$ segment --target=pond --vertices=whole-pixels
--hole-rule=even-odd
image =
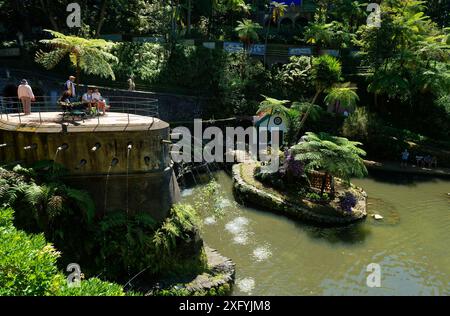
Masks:
[[[232,192],[232,179],[224,172],[218,172],[216,176],[218,189],[216,196],[216,211],[201,211],[203,219],[202,234],[206,243],[234,261],[237,268],[234,295],[450,295],[450,195],[450,181],[409,176],[373,175],[369,178],[354,180],[355,184],[364,188],[369,195],[368,214],[380,214],[385,218],[379,222],[369,216],[365,221],[345,227],[331,228],[316,227],[294,221],[288,218],[235,203]],[[368,276],[367,267],[371,262],[381,266],[381,288],[371,288],[365,283]],[[193,203],[206,185],[183,191],[183,202]],[[223,210],[217,214],[217,209]]]

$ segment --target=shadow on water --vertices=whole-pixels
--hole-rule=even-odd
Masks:
[[[393,184],[398,185],[406,185],[414,187],[421,183],[428,182],[435,182],[439,181],[439,177],[435,175],[422,175],[406,173],[401,173],[385,171],[377,170],[370,170],[369,172],[370,178],[377,182]]]
[[[364,222],[360,222],[343,226],[333,227],[329,227],[324,226],[320,227],[297,222],[296,226],[305,231],[310,238],[315,239],[321,239],[333,244],[341,243],[344,244],[354,244],[363,243],[366,239],[371,233],[370,227],[364,224]]]

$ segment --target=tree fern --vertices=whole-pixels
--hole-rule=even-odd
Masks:
[[[274,98],[268,97],[263,95],[264,99],[260,104],[257,115],[258,114],[263,114],[261,113],[272,114],[283,114],[287,116],[289,113],[289,109],[285,106],[291,101],[287,100],[279,100]]]
[[[114,44],[101,39],[88,39],[64,34],[50,30],[44,30],[50,33],[54,38],[49,40],[42,40],[39,42],[45,45],[51,50],[48,53],[41,50],[36,53],[36,61],[48,69],[51,69],[61,62],[64,57],[69,56],[70,63],[77,69],[77,82],[79,82],[80,72],[83,71],[88,74],[97,75],[106,78],[110,77],[115,81],[115,75],[112,68],[112,64],[117,63],[118,59],[109,52]]]
[[[351,176],[360,177],[367,175],[367,170],[361,157],[366,155],[365,151],[360,148],[361,143],[349,141],[348,139],[334,136],[324,133],[317,134],[309,132],[306,137],[306,141],[301,142],[292,148],[296,158],[305,164],[305,169],[309,171],[316,170],[323,170],[328,174],[342,178],[348,182]]]
[[[347,85],[332,87],[325,98],[325,102],[329,105],[334,105],[339,104],[340,109],[345,109],[350,111],[355,109],[356,105],[359,100],[359,95],[354,91],[355,90]]]

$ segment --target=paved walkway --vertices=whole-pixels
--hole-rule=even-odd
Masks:
[[[420,167],[409,164],[407,167],[401,167],[399,162],[385,162],[365,161],[365,165],[366,165],[368,169],[378,170],[392,172],[404,173],[425,175],[445,177],[450,177],[450,168],[434,168]]]

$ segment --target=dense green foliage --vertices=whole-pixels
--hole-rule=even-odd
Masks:
[[[43,232],[46,238],[56,245],[59,250],[72,256],[63,258],[70,262],[81,262],[82,253],[93,247],[85,241],[92,235],[89,228],[93,223],[95,208],[92,200],[86,192],[71,188],[58,181],[43,182],[33,169],[26,169],[20,166],[16,166],[13,172],[0,168],[0,204],[13,208],[16,213],[15,221],[19,228],[32,232]],[[46,171],[47,175],[52,172]]]
[[[0,231],[0,295],[49,295],[56,290],[55,277],[58,271],[56,264],[59,254],[50,244],[47,244],[43,235],[29,236],[24,231],[17,231],[12,224],[13,218],[13,211],[9,209],[1,210],[0,211],[1,222]]]
[[[18,166],[12,171],[0,169],[0,205],[13,208],[16,214],[15,223],[18,228],[35,233],[41,233],[63,253],[60,263],[60,268],[64,268],[67,264],[75,262],[81,265],[86,275],[97,275],[101,272],[109,280],[126,282],[135,275],[139,274],[140,278],[150,281],[166,276],[193,275],[205,269],[205,258],[202,251],[203,244],[198,238],[197,227],[198,223],[195,211],[190,206],[178,205],[174,206],[166,220],[161,223],[156,222],[150,215],[144,213],[130,214],[123,212],[109,212],[102,218],[94,217],[95,209],[92,201],[88,193],[70,188],[60,182],[43,182],[36,171]]]
[[[59,270],[57,266],[57,262],[60,254],[52,245],[47,242],[42,234],[36,235],[30,235],[22,231],[16,229],[13,225],[14,213],[12,209],[0,209],[0,296],[45,296],[49,295],[54,296],[121,296],[125,295],[123,289],[120,285],[104,282],[98,279],[81,280],[80,287],[69,287],[64,276]]]
[[[163,223],[156,223],[148,214],[137,214],[128,218],[126,214],[122,212],[107,214],[100,224],[98,240],[102,245],[100,252],[101,256],[97,258],[99,267],[103,266],[105,274],[111,278],[119,276],[129,276],[130,270],[135,274],[140,273],[149,280],[164,275],[176,276],[193,275],[205,269],[203,258],[199,254],[200,249],[196,249],[199,245],[195,244],[197,220],[195,212],[190,206],[177,205],[172,208],[171,213]],[[122,258],[115,264],[110,263],[118,258]]]

